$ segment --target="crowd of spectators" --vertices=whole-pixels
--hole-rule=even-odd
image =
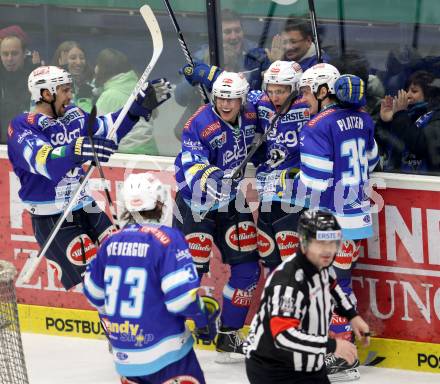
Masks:
[[[363,52],[347,49],[341,54],[335,45],[323,46],[322,61],[332,63],[343,73],[351,73],[362,77],[367,85],[367,109],[376,123],[376,139],[380,147],[381,161],[377,170],[394,172],[436,174],[440,171],[440,108],[438,104],[440,88],[440,59],[434,56],[424,57],[414,49],[407,49],[406,54],[390,52],[386,60],[386,70],[379,70],[373,67]],[[223,52],[222,68],[231,71],[244,71],[251,85],[251,89],[261,88],[262,74],[274,60],[296,60],[304,70],[316,63],[316,49],[310,23],[306,18],[288,17],[278,32],[271,38],[267,39],[267,47],[261,47],[246,36],[240,16],[232,10],[222,10],[221,17]],[[99,53],[94,64],[89,62],[86,52],[77,41],[61,42],[54,52],[51,63],[65,68],[72,74],[74,81],[74,103],[89,112],[93,104],[97,104],[99,114],[123,105],[137,81],[138,76],[124,53],[108,48]],[[43,63],[38,52],[29,50],[29,37],[18,25],[0,29],[0,143],[5,143],[8,123],[16,114],[32,109],[27,88],[27,78],[32,69]],[[186,108],[180,119],[176,116],[175,136],[179,139],[185,122],[203,101],[196,87],[190,87],[183,78],[176,86],[175,101]],[[138,130],[121,145],[119,151],[127,153],[160,154],[153,136],[151,123],[140,122]],[[209,63],[209,46],[205,45],[194,53],[195,61]],[[176,73],[180,66],[185,63],[176,63]]]

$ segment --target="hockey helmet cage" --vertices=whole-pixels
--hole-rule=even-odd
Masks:
[[[315,65],[308,69],[302,74],[300,82],[300,88],[308,86],[315,95],[318,91],[319,87],[322,85],[327,85],[330,94],[336,95],[335,84],[337,80],[340,76],[338,69],[332,65],[327,63],[320,63]]]
[[[28,88],[31,94],[31,99],[33,102],[37,102],[41,101],[41,90],[48,89],[52,95],[55,95],[57,90],[58,86],[66,84],[71,84],[73,80],[71,74],[67,71],[63,69],[56,66],[40,66],[32,71],[28,78]]]
[[[229,99],[241,98],[243,105],[246,101],[247,95],[250,87],[248,82],[242,73],[231,72],[223,71],[216,79],[213,85],[212,92],[213,98],[217,97]]]
[[[145,173],[130,174],[125,180],[123,186],[123,195],[125,208],[130,212],[137,212],[154,210],[158,202],[165,203],[166,192],[163,184],[152,174],[147,172]]]
[[[271,64],[269,68],[265,71],[263,79],[263,90],[265,91],[267,87],[267,84],[291,85],[291,92],[298,91],[299,87],[299,83],[303,72],[300,65],[294,61],[285,61],[277,60]]]

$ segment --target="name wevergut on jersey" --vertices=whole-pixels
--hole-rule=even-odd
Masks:
[[[146,257],[148,252],[149,244],[142,243],[136,242],[113,242],[107,246],[107,254],[110,256],[127,256],[142,257]]]

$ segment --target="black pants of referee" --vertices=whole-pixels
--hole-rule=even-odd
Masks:
[[[292,369],[277,367],[270,368],[264,367],[254,359],[246,359],[246,371],[248,379],[251,384],[326,384],[330,384],[325,368],[325,365],[320,371],[314,372],[299,372]]]

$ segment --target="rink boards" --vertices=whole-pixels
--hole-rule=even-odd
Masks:
[[[377,366],[419,370],[440,373],[440,198],[440,177],[382,174],[375,174],[379,187],[371,197],[380,209],[374,216],[375,236],[365,244],[354,275],[354,287],[358,299],[360,312],[369,323],[375,337],[369,350],[361,350],[361,357],[369,361],[378,356],[386,358]],[[47,264],[43,257],[36,272],[29,282],[25,283],[19,272],[16,283],[22,329],[31,332],[88,337],[103,337],[96,315],[86,301],[78,288],[66,293],[58,282],[56,267]],[[38,251],[30,221],[17,195],[19,184],[9,165],[4,147],[0,146],[0,216],[2,252],[0,258],[10,260],[20,271]],[[171,209],[174,193],[173,158],[143,156],[115,155],[105,170],[112,196],[117,202],[122,181],[127,173],[148,169],[153,171],[169,188],[168,205]],[[212,294],[218,298],[229,271],[219,261],[219,255],[215,250],[212,261],[212,274],[201,281],[206,293]],[[105,203],[101,182],[94,177],[91,181],[91,188],[97,201]],[[257,208],[253,179],[248,177],[245,189],[250,197],[251,207]],[[254,300],[248,323],[258,300]],[[260,296],[262,277],[256,295]],[[169,208],[166,221],[170,222],[171,216]]]

